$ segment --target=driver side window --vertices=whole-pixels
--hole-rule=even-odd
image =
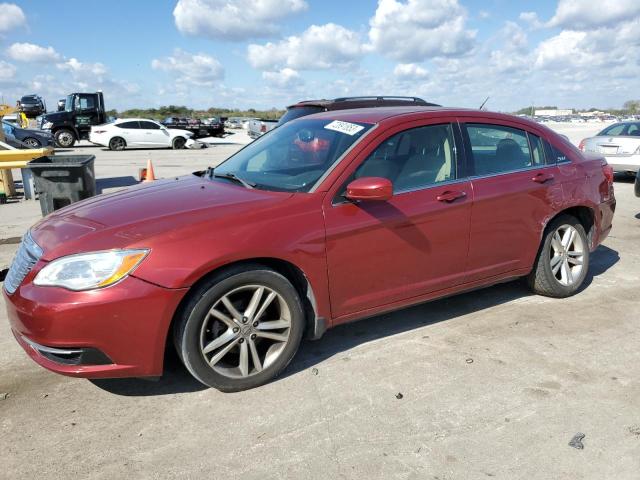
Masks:
[[[380,177],[389,179],[393,184],[395,194],[423,188],[456,179],[456,153],[453,132],[451,124],[443,124],[420,127],[404,131],[394,135],[382,142],[358,168],[354,174],[354,178],[368,177]]]

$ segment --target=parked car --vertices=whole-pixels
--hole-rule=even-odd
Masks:
[[[38,95],[32,94],[34,95],[26,95],[21,98],[19,104],[20,110],[29,118],[34,118],[45,113],[46,113],[46,106],[44,100]]]
[[[248,126],[248,134],[250,138],[255,139],[274,129],[278,124],[278,120],[260,119],[250,119]]]
[[[135,148],[164,148],[183,149],[186,143],[193,135],[191,131],[176,129],[169,129],[157,122],[145,119],[120,119],[113,123],[91,127],[89,139],[92,143],[107,147],[111,150],[123,150],[128,147]]]
[[[578,292],[588,274],[590,254],[611,230],[615,204],[612,170],[599,155],[585,155],[560,136],[539,124],[507,115],[468,110],[415,107],[395,107],[326,112],[291,121],[245,147],[217,167],[178,178],[159,181],[79,202],[51,214],[28,231],[4,282],[5,302],[14,337],[36,363],[64,375],[95,378],[162,375],[165,346],[174,344],[188,371],[201,382],[224,391],[237,391],[261,385],[279,374],[294,357],[304,335],[318,339],[328,327],[450,295],[526,276],[534,293],[563,298]]]
[[[327,111],[379,107],[402,106],[440,106],[416,97],[380,96],[370,96],[366,97],[361,96],[357,97],[344,97],[331,100],[315,100],[303,101],[287,107],[287,110],[278,121],[262,119],[252,120],[249,122],[248,133],[250,137],[255,139],[280,125],[284,124],[291,120],[312,114]]]
[[[634,174],[640,169],[640,122],[623,122],[611,125],[605,128],[594,137],[585,139],[580,142],[579,148],[584,152],[589,152],[603,154],[615,172]]]
[[[16,148],[22,148],[33,149],[45,147],[54,147],[53,136],[48,132],[35,129],[26,129],[20,128],[14,124],[7,122],[3,119],[2,124],[8,144]]]

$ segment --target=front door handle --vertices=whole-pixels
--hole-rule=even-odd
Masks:
[[[446,191],[436,197],[437,200],[441,202],[445,202],[450,203],[458,199],[466,197],[466,192],[460,191]]]
[[[537,183],[543,184],[549,181],[554,179],[554,175],[553,174],[543,173],[537,173],[531,180]]]

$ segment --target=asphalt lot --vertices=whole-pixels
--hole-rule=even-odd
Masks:
[[[319,342],[306,342],[282,378],[258,389],[229,395],[205,388],[190,378],[171,351],[167,356],[167,374],[157,382],[136,379],[92,381],[57,376],[33,364],[11,336],[2,299],[0,305],[0,454],[3,478],[209,478],[278,479],[282,478],[523,479],[636,479],[640,470],[640,366],[638,362],[638,292],[640,281],[640,199],[634,197],[631,179],[618,179],[615,186],[618,203],[612,234],[592,256],[586,288],[570,299],[557,300],[534,296],[519,281],[419,306],[333,329]],[[74,153],[97,152],[96,174],[108,189],[123,187],[151,155],[158,176],[177,175],[214,164],[237,149],[238,145],[219,145],[205,150],[108,152],[95,147],[76,148]],[[35,201],[0,206],[4,224],[1,239],[19,235],[40,215]],[[0,264],[9,260],[17,245],[0,243]],[[585,434],[582,451],[567,445],[578,432]]]

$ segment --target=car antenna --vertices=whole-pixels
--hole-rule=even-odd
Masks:
[[[482,110],[483,108],[490,98],[489,95],[484,101],[479,108],[479,110]]]

